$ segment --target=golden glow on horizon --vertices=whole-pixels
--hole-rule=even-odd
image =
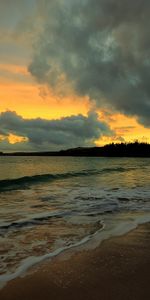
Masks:
[[[0,134],[0,142],[6,139],[6,137],[5,136]]]
[[[9,134],[8,139],[8,140],[10,144],[14,144],[22,142],[27,142],[28,140],[28,138],[26,137],[21,136],[17,136],[13,134]]]
[[[67,116],[80,114],[86,115],[89,109],[90,105],[88,99],[88,97],[80,98],[74,95],[70,91],[69,95],[60,96],[56,96],[54,92],[46,87],[38,86],[28,71],[26,66],[11,64],[0,64],[0,112],[8,110],[14,111],[25,118],[35,118],[39,117],[49,119],[56,119]]]
[[[88,97],[79,97],[74,95],[69,91],[69,95],[58,96],[51,90],[46,87],[41,87],[36,84],[27,70],[26,66],[11,64],[0,64],[0,112],[6,111],[8,110],[13,111],[25,118],[34,118],[57,119],[68,116],[81,114],[86,115],[90,109],[90,103]],[[116,113],[112,113],[108,111],[100,111],[100,120],[106,122],[115,134],[111,136],[103,136],[98,140],[96,141],[96,145],[102,145],[113,142],[132,141],[138,139],[139,141],[150,142],[150,129],[146,128],[138,123],[134,117],[128,117],[122,114]],[[10,134],[8,139],[11,144],[28,141],[25,137],[20,137]],[[0,136],[1,141],[7,137]]]
[[[87,98],[81,99],[72,95],[64,98],[54,98],[54,96],[50,95],[44,98],[40,97],[40,92],[36,85],[30,84],[5,83],[0,82],[0,112],[8,110],[16,111],[16,113],[26,118],[35,118],[39,117],[49,119],[56,119],[67,116],[80,114],[86,115],[89,109],[89,104]]]
[[[15,135],[10,133],[8,136],[2,135],[0,135],[0,141],[2,141],[7,140],[10,144],[14,144],[23,142],[27,142],[28,140],[28,138],[27,137],[19,136]]]
[[[109,137],[105,136],[100,137],[102,138],[101,139],[96,141],[96,145],[99,146],[107,144],[114,142],[114,143],[129,142],[133,142],[137,140],[141,142],[146,142],[150,143],[150,129],[143,126],[137,122],[136,118],[126,116],[120,113],[116,114],[117,113],[111,114],[107,114],[104,112],[100,113],[100,117],[101,121],[102,119],[107,122],[114,133],[115,134]]]

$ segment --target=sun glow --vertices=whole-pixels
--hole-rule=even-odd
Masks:
[[[19,136],[13,134],[9,134],[8,139],[8,140],[10,144],[14,144],[18,143],[27,142],[28,140],[28,138],[27,137]]]

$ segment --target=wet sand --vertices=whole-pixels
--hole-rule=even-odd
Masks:
[[[32,270],[23,278],[18,278],[8,283],[0,292],[0,300],[66,300],[85,300],[119,300],[117,299],[126,300],[150,300],[150,224],[141,225],[136,229],[121,237],[115,237],[103,242],[99,247],[94,250],[82,250],[71,255],[66,253],[56,258],[51,261],[47,261]]]

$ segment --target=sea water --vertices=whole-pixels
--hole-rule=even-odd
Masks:
[[[52,257],[70,248],[76,247],[91,241],[91,245],[96,245],[102,240],[114,235],[121,234],[135,227],[140,223],[150,220],[150,158],[109,158],[65,157],[8,157],[0,157],[0,282],[5,282],[21,274],[29,267],[47,258]]]

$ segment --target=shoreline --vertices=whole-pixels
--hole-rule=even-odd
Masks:
[[[118,216],[125,221],[118,223],[118,226],[113,227],[112,223],[108,224],[108,219],[106,222],[100,221],[101,227],[91,234],[85,236],[80,240],[79,240],[73,244],[59,248],[51,252],[44,254],[41,256],[31,256],[24,259],[17,269],[13,272],[9,274],[4,274],[0,275],[0,290],[11,281],[24,276],[42,264],[52,261],[58,257],[64,256],[68,256],[70,252],[72,256],[76,252],[78,252],[90,250],[94,250],[98,247],[100,247],[101,243],[110,239],[123,236],[127,234],[131,231],[136,229],[141,224],[150,223],[150,217],[149,213],[147,214],[136,213],[136,217],[131,214],[132,221],[127,218],[124,214]]]
[[[147,224],[140,225],[126,234],[118,237],[113,237],[104,241],[95,249],[86,249],[71,253],[68,251],[54,258],[50,261],[48,260],[43,262],[26,273],[24,277],[17,278],[9,282],[0,291],[0,300],[11,300],[28,299],[45,300],[50,299],[55,300],[62,299],[68,299],[72,300],[77,299],[87,299],[91,300],[106,299],[110,300],[119,299],[145,300],[150,299],[150,289],[149,285],[150,271],[150,257],[149,253],[150,245],[150,223],[145,223]]]

